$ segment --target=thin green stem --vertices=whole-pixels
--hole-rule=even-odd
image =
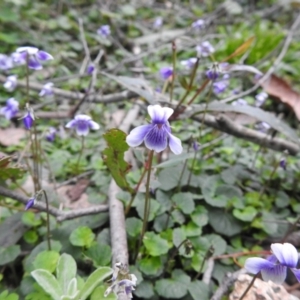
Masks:
[[[210,247],[205,254],[205,255],[202,262],[199,270],[197,274],[194,279],[195,280],[197,280],[200,276],[202,273],[205,263],[206,260],[210,257],[211,257],[212,249],[212,247]]]
[[[47,213],[46,211],[47,221],[46,219],[47,227],[47,236],[48,250],[51,251],[51,247],[50,234],[50,223],[49,206],[47,194],[45,190],[42,190],[45,197],[46,207]]]
[[[80,160],[82,156],[84,148],[84,136],[82,136],[81,143],[81,148],[78,158],[76,165],[76,169],[75,169],[77,174],[81,173],[79,171],[79,166]]]
[[[197,152],[198,151],[195,151],[194,156],[192,161],[192,165],[190,170],[187,184],[189,187],[191,179],[193,172],[194,167],[196,162]]]
[[[242,295],[239,299],[240,300],[242,300],[246,295],[250,289],[252,285],[253,285],[256,278],[257,278],[258,274],[256,274],[253,278],[249,285]]]
[[[136,196],[138,190],[142,182],[147,171],[147,168],[145,167],[141,176],[137,185],[134,190],[135,191],[132,195],[130,201],[125,210],[125,216],[129,213],[131,206]]]
[[[173,97],[174,85],[176,69],[176,45],[174,40],[172,43],[172,55],[173,69],[173,73],[171,82],[170,95],[170,104],[172,101]]]
[[[150,210],[150,185],[151,171],[153,158],[154,150],[151,150],[149,154],[148,161],[147,171],[149,172],[147,173],[146,186],[145,202],[144,211],[144,215],[142,231],[139,240],[137,250],[134,260],[135,261],[136,260],[138,256],[139,250],[141,246],[144,235],[147,229],[148,221]]]
[[[186,89],[186,91],[184,95],[179,102],[174,111],[178,110],[178,109],[185,100],[189,94],[192,88],[193,83],[195,78],[197,69],[199,64],[199,60],[201,59],[197,58],[197,60],[195,64],[194,65],[190,79],[189,86],[188,84],[188,89]]]
[[[35,178],[36,182],[37,190],[40,190],[41,189],[40,182],[40,178],[39,173],[40,175],[39,168],[39,159],[40,161],[39,152],[39,146],[37,137],[37,133],[36,124],[34,120],[33,125],[33,137],[34,141],[35,155],[34,159],[35,165]]]

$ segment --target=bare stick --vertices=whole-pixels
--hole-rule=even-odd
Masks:
[[[92,206],[88,208],[72,210],[73,211],[62,211],[52,206],[49,206],[48,211],[46,205],[42,202],[36,202],[33,207],[40,211],[48,212],[56,218],[58,222],[61,222],[66,220],[73,219],[84,216],[88,215],[97,214],[99,213],[108,211],[108,206],[106,205],[102,205]],[[8,197],[22,203],[26,205],[28,201],[28,197],[22,195],[4,187],[0,186],[0,195]]]

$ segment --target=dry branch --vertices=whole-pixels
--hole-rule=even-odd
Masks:
[[[108,206],[106,205],[96,205],[98,206],[93,206],[86,208],[79,209],[68,211],[62,211],[52,206],[49,206],[48,212],[56,218],[58,222],[61,222],[66,220],[73,219],[80,217],[99,213],[108,211]],[[13,199],[26,205],[28,201],[28,197],[22,195],[16,192],[10,190],[4,187],[0,186],[0,195]],[[42,202],[36,202],[33,207],[37,209],[37,210],[47,212],[46,206],[47,205]]]

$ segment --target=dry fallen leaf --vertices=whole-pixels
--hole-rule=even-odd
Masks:
[[[292,89],[292,87],[284,80],[275,75],[271,75],[270,78],[263,82],[261,85],[268,94],[272,96],[276,97],[284,103],[291,107],[299,120],[300,120],[300,94]]]
[[[68,198],[69,198],[71,202],[77,201],[85,191],[88,186],[90,182],[88,179],[79,179],[75,185],[72,185],[70,189],[68,190],[67,191]]]
[[[4,146],[18,145],[21,139],[25,138],[26,134],[26,130],[23,128],[7,128],[5,129],[0,129],[0,144],[2,144]]]

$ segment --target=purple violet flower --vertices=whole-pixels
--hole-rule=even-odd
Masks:
[[[41,70],[43,68],[40,62],[48,61],[53,59],[52,55],[35,47],[32,47],[28,46],[26,47],[20,47],[16,49],[16,53],[20,54],[19,55],[19,56],[15,58],[16,63],[20,63],[21,65],[22,61],[25,61],[25,63],[28,59],[28,67],[31,69],[37,70]]]
[[[206,57],[215,52],[215,51],[214,47],[209,43],[211,42],[205,41],[200,44],[201,45],[196,46],[196,48],[198,55],[200,55],[204,57]]]
[[[213,90],[214,94],[218,95],[219,94],[223,93],[226,90],[228,86],[228,82],[224,80],[220,81],[218,81],[213,83]]]
[[[245,100],[241,98],[237,99],[236,101],[232,102],[232,105],[235,106],[237,105],[244,106],[248,105],[248,102]]]
[[[0,54],[0,70],[7,70],[12,68],[13,66],[13,62],[11,58],[11,57],[8,56],[4,54]]]
[[[55,85],[51,82],[49,82],[45,84],[39,94],[40,97],[49,96],[53,95],[53,85]]]
[[[153,28],[155,29],[159,29],[163,24],[163,19],[162,17],[158,17],[154,20],[153,24]]]
[[[211,80],[215,80],[219,77],[219,73],[218,70],[212,68],[212,69],[207,70],[206,73],[207,78]]]
[[[91,64],[88,65],[86,72],[88,75],[92,75],[92,74],[95,69],[95,65],[91,63]]]
[[[74,128],[76,129],[76,133],[80,136],[86,136],[89,132],[90,129],[97,130],[100,128],[99,124],[93,121],[90,116],[85,115],[83,114],[79,114],[74,117],[74,119],[67,123],[65,127],[68,128]]]
[[[13,98],[9,98],[6,102],[6,106],[1,108],[0,110],[0,114],[4,115],[6,119],[10,120],[12,118],[18,113],[19,109],[19,105],[18,101],[17,101]]]
[[[264,122],[261,122],[257,124],[256,127],[258,130],[264,133],[266,133],[271,127],[268,123]]]
[[[53,127],[50,127],[48,130],[47,134],[46,135],[46,140],[50,142],[54,142],[57,130]]]
[[[132,130],[129,134],[126,139],[127,144],[131,147],[136,147],[144,142],[147,148],[156,152],[160,152],[166,149],[168,143],[171,150],[174,154],[180,154],[182,150],[181,140],[171,134],[171,128],[168,121],[169,117],[173,114],[174,110],[168,107],[162,107],[159,105],[148,105],[148,112],[151,118],[151,124],[139,126]]]
[[[286,171],[287,163],[285,158],[282,158],[279,163],[279,165],[282,169]]]
[[[279,243],[275,243],[271,245],[271,249],[273,254],[266,259],[255,257],[257,258],[248,258],[245,263],[245,269],[249,272],[253,274],[257,274],[261,271],[262,279],[266,281],[270,280],[278,284],[282,284],[285,280],[287,273],[287,267],[293,272],[297,279],[300,283],[300,270],[296,269],[298,261],[298,253],[296,249],[292,244],[288,243],[281,244]]]
[[[17,76],[15,75],[10,75],[12,76],[8,76],[5,83],[3,85],[5,89],[9,91],[13,91],[16,88],[17,84]]]
[[[192,145],[195,152],[199,152],[198,151],[200,147],[200,144],[198,143],[199,142],[193,141]]]
[[[260,93],[255,96],[256,102],[255,101],[255,106],[258,107],[262,106],[267,98],[268,98],[268,94],[264,92],[262,92]]]
[[[180,62],[181,64],[182,65],[188,69],[192,69],[197,61],[197,58],[195,57],[193,57],[186,60],[183,60]]]
[[[170,78],[173,74],[173,68],[171,67],[162,67],[159,72],[161,77],[162,77],[162,79],[166,80]]]
[[[199,29],[204,29],[206,24],[205,21],[206,20],[200,19],[196,20],[196,21],[192,23],[192,28],[194,29],[201,30]]]
[[[97,34],[102,36],[102,37],[106,38],[111,34],[110,27],[109,25],[103,25],[97,30]]]
[[[25,207],[25,210],[27,210],[33,207],[35,203],[36,199],[33,197],[29,199]]]

